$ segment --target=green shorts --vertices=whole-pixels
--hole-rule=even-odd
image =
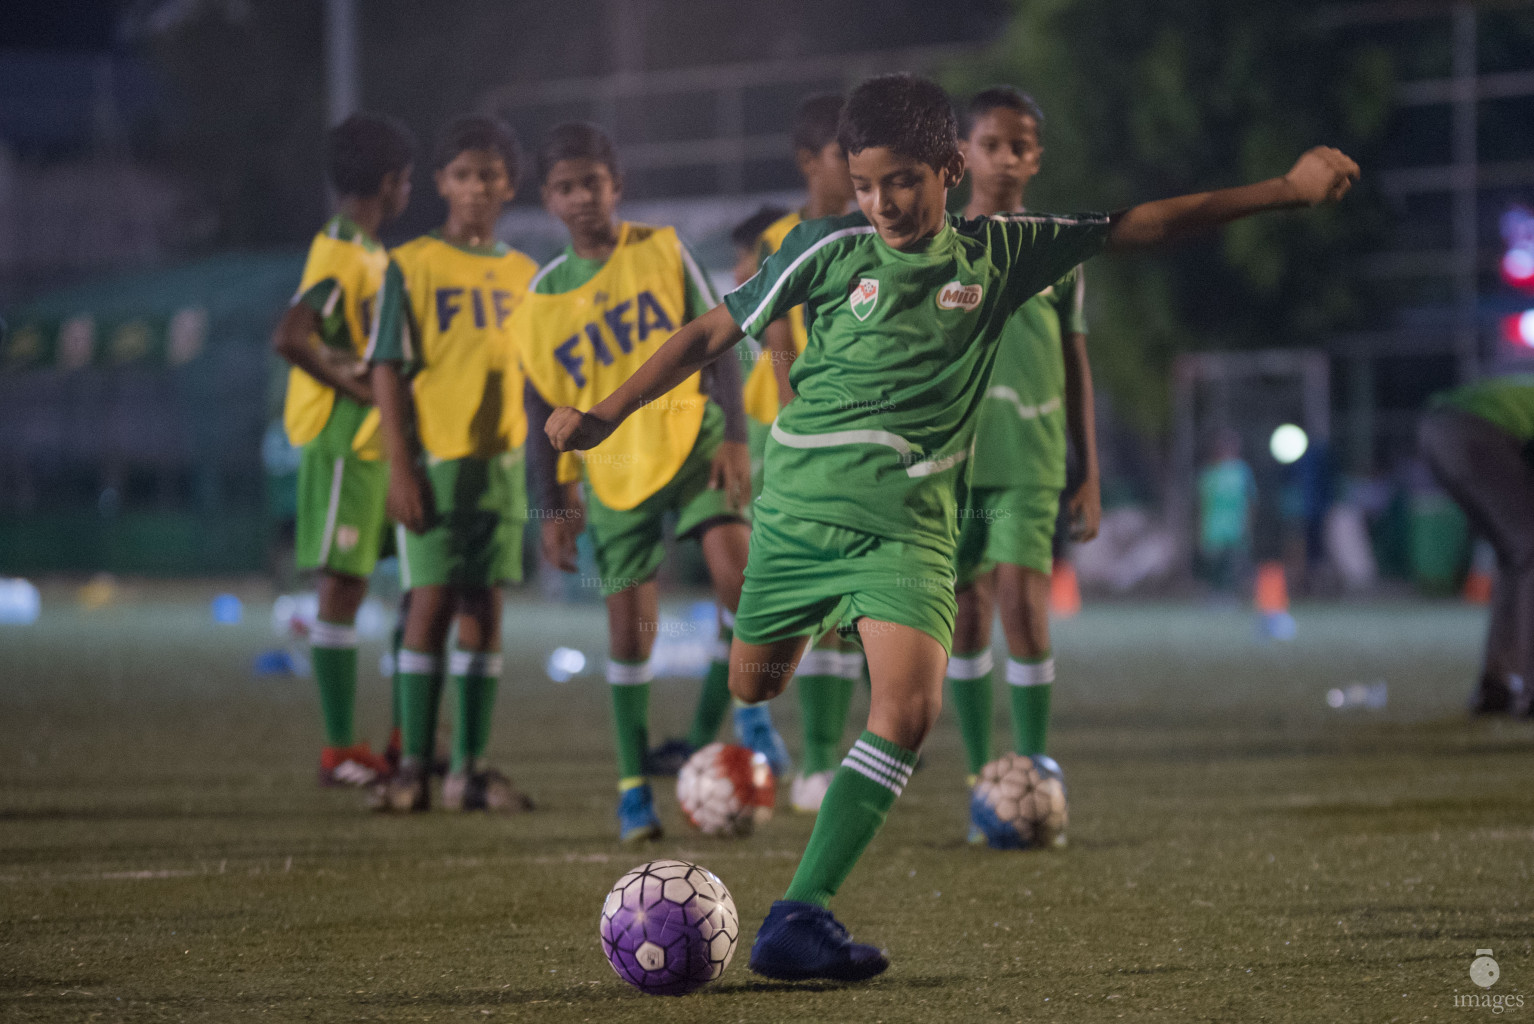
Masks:
[[[400,558],[401,584],[405,589],[423,586],[489,586],[522,580],[523,531],[527,520],[527,496],[523,451],[519,449],[491,459],[467,458],[429,463],[426,472],[432,494],[434,517],[426,532],[417,534],[396,525],[396,543]]]
[[[792,517],[756,503],[749,555],[734,635],[746,643],[763,644],[790,637],[817,635],[838,623],[848,639],[859,639],[851,629],[858,618],[907,625],[936,638],[948,651],[951,647],[956,609],[952,560],[941,551],[846,528]]]
[[[1013,488],[974,488],[969,493],[969,501],[959,510],[960,530],[955,565],[959,588],[963,588],[1001,563],[1025,567],[1047,574],[1052,571],[1054,534],[1059,510],[1060,491],[1052,488],[1017,487]]]
[[[384,531],[388,468],[384,460],[363,460],[348,450],[310,442],[301,450],[297,489],[295,552],[297,565],[302,569],[318,569],[360,577],[368,577],[377,563]]]
[[[709,403],[693,449],[670,482],[630,510],[614,510],[604,505],[586,486],[587,523],[592,539],[604,597],[634,587],[652,577],[663,561],[665,523],[669,513],[675,516],[674,534],[679,540],[689,537],[707,522],[723,518],[747,521],[748,512],[732,508],[724,491],[708,488],[712,458],[723,437],[723,413],[713,402]]]

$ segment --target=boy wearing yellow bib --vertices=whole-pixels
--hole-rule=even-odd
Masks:
[[[413,142],[406,128],[386,117],[357,113],[329,132],[328,169],[341,209],[313,240],[297,295],[275,331],[273,347],[291,365],[283,418],[289,441],[301,449],[298,489],[296,553],[299,568],[317,570],[318,612],[311,634],[311,656],[326,732],[319,777],[324,785],[370,785],[389,771],[386,762],[356,740],[354,720],[357,661],[356,615],[378,556],[383,533],[387,472],[378,438],[378,418],[363,358],[370,334],[384,314],[398,310],[403,295],[385,281],[389,255],[377,240],[378,229],[404,211],[409,199]]]
[[[639,410],[607,443],[583,456],[585,511],[567,473],[556,474],[554,454],[541,429],[552,405],[593,406],[642,365],[660,342],[715,301],[709,283],[673,229],[621,222],[614,218],[620,186],[615,152],[599,128],[585,123],[556,126],[538,156],[544,203],[570,230],[571,246],[541,270],[513,320],[521,361],[528,378],[529,476],[545,515],[542,538],[545,557],[566,571],[575,571],[575,538],[585,524],[591,531],[610,622],[608,676],[614,711],[620,780],[620,838],[629,843],[661,835],[643,765],[648,744],[649,660],[658,624],[658,596],[654,575],[663,558],[664,518],[675,515],[675,536],[699,539],[721,609],[720,639],[705,687],[693,733],[713,735],[729,706],[727,657],[750,536],[743,512],[749,497],[749,468],[737,362],[727,358],[692,376],[664,399]]]
[[[507,777],[484,761],[500,670],[500,584],[522,579],[522,529],[526,519],[523,443],[527,432],[521,399],[523,384],[510,334],[512,310],[523,299],[537,264],[492,238],[496,219],[515,193],[517,149],[508,129],[490,117],[468,116],[452,122],[437,155],[435,183],[449,210],[444,226],[393,251],[409,297],[407,314],[381,320],[368,354],[389,460],[388,513],[396,522],[402,584],[409,594],[403,639],[396,661],[396,692],[402,741],[400,768],[374,795],[379,810],[420,811],[429,807],[429,777],[444,668],[453,676],[456,697],[452,755],[442,800],[449,810],[521,811],[532,806]],[[449,657],[445,644],[456,618],[457,644]]]
[[[803,764],[790,789],[790,804],[797,813],[817,813],[836,769],[853,689],[865,670],[865,657],[856,645],[832,629],[820,637],[800,661],[794,678],[800,703],[803,734]],[[838,94],[816,94],[805,99],[796,110],[792,132],[796,165],[806,184],[806,205],[779,218],[763,231],[758,264],[779,250],[788,234],[803,221],[846,214],[854,196],[845,155],[835,134],[844,99]],[[763,329],[762,353],[745,386],[746,409],[751,418],[753,467],[763,464],[768,434],[781,408],[795,397],[788,372],[809,341],[806,310],[801,304]],[[753,481],[760,493],[760,476]]]

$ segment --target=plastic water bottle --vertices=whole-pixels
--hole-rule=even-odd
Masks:
[[[25,625],[35,622],[40,613],[40,598],[38,590],[30,581],[19,578],[0,578],[0,624],[11,625]]]
[[[1362,682],[1350,683],[1344,687],[1328,689],[1326,700],[1329,707],[1335,710],[1345,710],[1362,708],[1376,710],[1386,708],[1388,700],[1388,687],[1386,681],[1378,680],[1367,684]]]

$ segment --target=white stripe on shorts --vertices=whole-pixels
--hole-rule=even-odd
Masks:
[[[325,523],[323,530],[321,550],[319,556],[319,563],[322,568],[327,565],[335,531],[341,493],[345,461],[343,457],[337,457],[334,463],[329,501]]]

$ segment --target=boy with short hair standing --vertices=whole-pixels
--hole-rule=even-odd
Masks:
[[[403,212],[409,201],[414,143],[409,131],[390,117],[356,113],[331,130],[327,139],[328,172],[340,209],[313,240],[297,295],[275,331],[273,347],[291,365],[284,410],[284,424],[290,443],[302,449],[298,485],[296,557],[300,569],[317,569],[318,613],[310,635],[312,663],[325,724],[326,744],[321,753],[320,778],[323,785],[370,785],[389,772],[387,763],[356,738],[354,721],[357,672],[356,618],[382,543],[388,470],[380,447],[378,421],[364,359],[368,341],[380,318],[397,315],[404,297],[398,288],[386,287],[387,252],[378,240],[379,229]]]
[[[444,226],[393,251],[410,302],[403,315],[381,319],[368,353],[390,466],[387,511],[396,522],[402,584],[410,596],[395,676],[403,752],[397,772],[374,796],[379,810],[422,811],[430,806],[429,779],[444,670],[453,677],[456,699],[452,754],[443,789],[443,805],[451,810],[521,811],[532,806],[504,774],[484,761],[500,672],[501,583],[520,581],[526,504],[523,444],[528,429],[521,403],[522,379],[510,333],[510,319],[537,268],[531,259],[494,239],[495,222],[516,189],[517,148],[508,128],[490,117],[466,116],[451,123],[436,155],[434,179],[448,210]],[[448,632],[457,621],[456,648],[447,656]]]

